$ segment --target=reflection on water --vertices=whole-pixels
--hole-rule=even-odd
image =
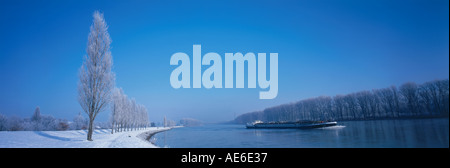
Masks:
[[[337,147],[366,147],[370,148],[377,147],[393,147],[397,148],[422,147],[438,147],[449,148],[449,118],[444,119],[421,119],[389,120],[355,121],[339,122],[337,126],[319,129],[300,130],[298,129],[246,129],[244,125],[208,125],[197,127],[188,127],[178,128],[167,131],[155,135],[157,145],[161,147],[184,148],[200,148],[204,147],[221,148],[281,148],[328,147],[332,148]]]

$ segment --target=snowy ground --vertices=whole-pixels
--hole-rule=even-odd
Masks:
[[[145,129],[125,132],[120,132],[112,134],[110,129],[105,129],[95,130],[93,136],[93,141],[86,141],[87,134],[87,130],[56,131],[0,131],[0,148],[155,148],[156,146],[145,140],[146,135],[170,129],[171,128],[154,127]]]

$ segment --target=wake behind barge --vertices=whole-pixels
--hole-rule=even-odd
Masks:
[[[283,129],[291,128],[296,129],[308,129],[317,128],[328,127],[337,125],[337,122],[335,121],[326,122],[322,121],[307,121],[287,122],[271,122],[265,123],[261,121],[257,120],[257,121],[251,123],[247,123],[246,128],[256,129],[260,128],[264,129],[268,128]]]

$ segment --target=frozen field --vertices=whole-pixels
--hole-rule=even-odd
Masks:
[[[105,129],[95,130],[93,134],[93,141],[87,141],[86,138],[87,130],[54,131],[0,131],[0,148],[155,148],[156,146],[145,140],[148,135],[157,132],[167,130],[171,128],[154,127],[145,129],[125,132],[120,132],[112,134],[110,129]]]

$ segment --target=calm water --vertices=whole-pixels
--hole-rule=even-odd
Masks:
[[[428,147],[449,148],[449,119],[408,119],[406,120],[388,120],[358,121],[338,122],[338,126],[321,129],[300,130],[298,129],[246,129],[244,125],[206,125],[198,127],[188,127],[178,128],[155,135],[157,145],[161,147],[178,148],[261,148],[300,148],[311,147],[316,148],[321,147],[340,148],[361,147],[365,148],[390,147],[400,148],[421,147]]]

